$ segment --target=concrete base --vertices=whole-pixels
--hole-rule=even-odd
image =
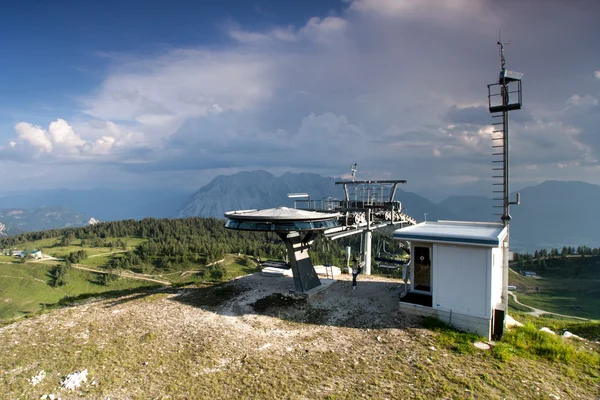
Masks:
[[[291,289],[290,288],[290,292],[296,295],[299,295],[308,298],[312,297],[317,294],[325,290],[335,282],[337,281],[333,279],[321,279],[321,284],[307,291],[298,291]]]
[[[487,340],[491,340],[491,319],[489,319],[461,314],[448,310],[435,309],[435,308],[402,302],[399,302],[399,310],[408,314],[426,317],[431,316],[437,318],[459,330],[474,333],[485,338]]]

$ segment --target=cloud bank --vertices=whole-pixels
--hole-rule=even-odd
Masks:
[[[58,117],[45,129],[23,120],[14,126],[14,136],[0,147],[0,157],[9,162],[105,165],[124,173],[117,178],[146,183],[170,175],[172,184],[179,184],[186,176],[195,186],[217,173],[260,168],[275,172],[308,171],[340,177],[354,161],[359,163],[361,178],[406,178],[415,190],[465,182],[485,181],[491,177],[491,119],[487,110],[487,83],[493,83],[500,71],[496,43],[499,27],[514,41],[507,49],[508,68],[524,72],[525,109],[511,114],[511,146],[514,179],[524,181],[551,179],[581,179],[598,183],[600,73],[600,59],[591,32],[600,33],[588,10],[563,2],[533,5],[512,2],[511,14],[489,0],[452,1],[356,0],[347,2],[345,10],[335,15],[315,16],[299,26],[288,25],[255,32],[232,22],[225,24],[226,43],[214,48],[174,48],[155,56],[113,54],[113,64],[97,90],[80,99],[81,108],[70,121]],[[575,40],[566,63],[546,41],[560,34],[549,29],[549,24],[562,18],[569,38]],[[541,6],[545,19],[536,21]]]

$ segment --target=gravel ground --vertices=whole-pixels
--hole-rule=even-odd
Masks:
[[[167,289],[115,299],[93,300],[81,305],[57,310],[0,328],[0,398],[38,398],[52,394],[63,399],[200,398],[222,399],[239,398],[283,398],[302,399],[325,398],[515,398],[591,398],[599,392],[597,379],[575,376],[561,365],[522,359],[504,363],[493,359],[488,352],[478,350],[473,354],[457,354],[438,344],[437,333],[419,327],[420,320],[398,312],[398,297],[404,286],[396,280],[360,275],[357,290],[352,290],[349,275],[341,275],[333,285],[306,302],[285,296],[293,286],[293,279],[252,274],[234,280],[224,288],[202,287]],[[62,389],[61,384],[67,375],[88,370],[87,381],[74,390]],[[282,294],[262,312],[255,311],[253,304],[274,294]]]

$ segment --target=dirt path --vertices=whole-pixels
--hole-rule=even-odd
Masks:
[[[8,278],[26,280],[32,280],[40,282],[44,284],[47,284],[47,282],[37,278],[29,277],[19,277],[4,275],[0,275],[0,277],[4,278]]]
[[[91,258],[108,255],[114,254],[123,253],[127,252],[129,250],[117,250],[119,251],[114,251],[103,253],[94,254],[87,257],[87,258]]]
[[[170,286],[173,282],[161,280],[151,278],[137,274],[131,272],[119,271],[120,276],[132,279],[142,280],[149,281],[162,284],[163,285]],[[72,267],[76,269],[102,274],[106,274],[111,273],[111,271],[101,270],[91,268],[78,264],[73,264]]]
[[[584,321],[588,321],[589,319],[584,318],[570,315],[560,314],[539,309],[533,307],[522,303],[518,301],[517,296],[515,293],[509,292],[509,295],[511,295],[516,303],[520,305],[528,308],[532,310],[531,312],[526,312],[526,314],[529,314],[538,317],[545,314],[549,314],[567,318],[575,319]]]
[[[189,274],[203,272],[203,270],[187,270],[189,271],[184,271],[179,274],[181,274],[180,277],[183,277]],[[215,261],[206,265],[205,267],[211,266],[225,261],[225,258],[223,258],[223,259]],[[172,273],[175,274],[180,272],[175,272],[177,273]]]

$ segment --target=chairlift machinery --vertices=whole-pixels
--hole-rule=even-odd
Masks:
[[[381,239],[378,247],[376,256],[374,258],[379,268],[387,269],[392,270],[396,270],[407,264],[411,261],[403,258],[399,258],[397,254],[393,254],[385,250],[385,246],[386,242],[384,238],[382,241]],[[402,250],[407,253],[410,251]]]
[[[325,237],[334,240],[361,233],[360,262],[364,265],[362,273],[371,274],[372,232],[377,229],[392,225],[414,225],[418,222],[408,215],[402,207],[401,202],[394,199],[399,185],[408,183],[406,180],[356,180],[357,163],[351,165],[352,181],[336,181],[334,185],[342,185],[344,193],[344,199],[335,199],[329,198],[319,201],[311,200],[309,194],[301,194],[306,198],[299,201],[299,194],[294,193],[287,196],[294,199],[294,208],[300,208],[299,204],[305,202],[307,207],[303,210],[338,213],[337,226],[323,231]]]

